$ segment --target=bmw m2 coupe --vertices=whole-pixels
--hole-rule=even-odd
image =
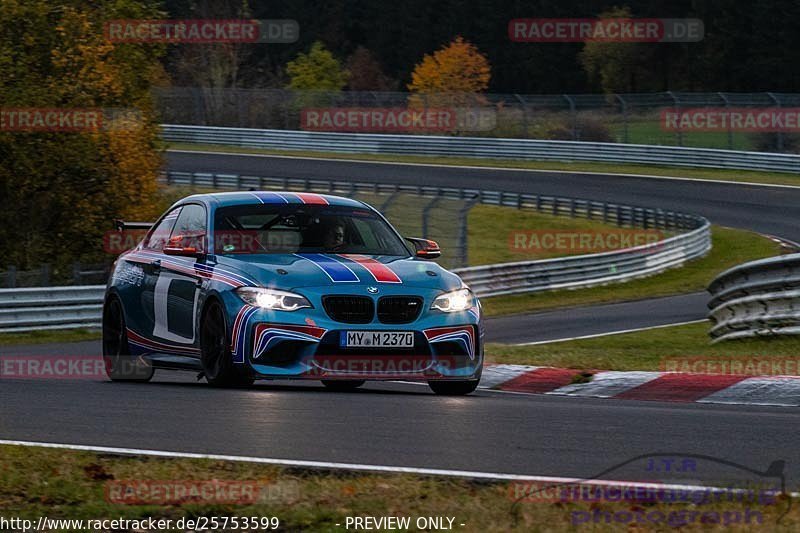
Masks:
[[[361,201],[337,196],[286,192],[230,192],[190,196],[176,203],[154,224],[119,222],[120,229],[149,228],[141,244],[117,258],[106,291],[103,315],[103,354],[111,380],[148,381],[156,369],[194,370],[214,386],[248,386],[256,379],[315,379],[335,390],[354,389],[368,380],[426,381],[437,394],[462,395],[474,391],[480,379],[483,361],[481,305],[475,296],[459,277],[431,261],[441,255],[437,243],[424,239],[403,239],[379,212]]]

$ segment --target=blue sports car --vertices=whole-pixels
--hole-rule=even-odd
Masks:
[[[120,229],[149,229],[141,244],[117,258],[108,284],[103,311],[103,354],[110,379],[117,381],[148,381],[156,369],[194,370],[214,386],[248,386],[256,379],[315,379],[335,390],[350,390],[369,380],[424,381],[438,394],[463,395],[475,390],[484,364],[480,302],[458,276],[431,261],[441,254],[437,243],[424,239],[403,239],[379,212],[359,200],[321,194],[284,192],[229,192],[189,196],[173,205],[155,224],[118,222]]]

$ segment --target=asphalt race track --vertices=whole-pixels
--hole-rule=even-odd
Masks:
[[[666,453],[678,457],[707,453],[763,471],[772,461],[796,457],[800,435],[791,429],[800,422],[800,412],[790,409],[587,399],[513,394],[481,390],[462,398],[436,397],[425,386],[406,384],[369,384],[355,393],[326,393],[318,383],[296,384],[261,382],[250,390],[218,390],[196,381],[191,373],[160,372],[151,384],[74,381],[4,381],[0,390],[0,439],[333,462],[548,476],[591,477],[641,454]],[[690,479],[711,484],[726,480],[753,480],[752,474],[713,463],[704,463]],[[654,481],[654,474],[643,470],[640,463],[634,468],[613,469],[605,478]],[[786,476],[793,480],[800,478],[800,464],[788,462]]]
[[[490,318],[486,320],[486,341],[514,344],[549,341],[563,339],[694,321],[705,319],[707,312],[706,304],[709,298],[708,294],[703,292],[636,301],[562,309],[537,313]]]
[[[800,464],[791,462],[800,444],[800,434],[792,430],[800,421],[800,412],[790,408],[604,400],[480,391],[463,398],[436,397],[425,386],[397,383],[372,383],[353,393],[327,393],[317,382],[301,383],[260,382],[251,390],[216,390],[197,380],[193,374],[158,372],[153,383],[140,385],[93,381],[5,380],[0,385],[0,439],[235,455],[274,458],[550,476],[591,477],[639,454],[665,453],[678,456],[707,453],[763,471],[775,460],[787,460],[786,476],[790,480],[800,479]],[[800,189],[584,174],[512,171],[326,161],[322,160],[171,152],[167,155],[169,169],[274,176],[304,177],[482,188],[599,199],[699,213],[718,223],[800,240]],[[493,319],[487,324],[489,341],[531,342],[703,319],[706,295],[697,294]],[[4,347],[3,354],[69,353],[84,356],[99,353],[98,341],[68,345]],[[749,473],[708,462],[691,476],[692,480],[711,484],[734,479],[753,479]],[[653,472],[621,468],[604,474],[607,479],[654,480]]]

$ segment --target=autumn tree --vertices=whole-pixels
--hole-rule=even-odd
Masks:
[[[347,85],[349,90],[358,91],[388,91],[392,89],[393,84],[391,79],[385,75],[379,63],[371,52],[360,45],[347,59],[348,82]]]
[[[100,8],[82,1],[63,2],[56,9],[49,0],[0,0],[0,69],[0,101],[5,109],[34,108],[103,110],[102,128],[77,132],[0,130],[0,254],[5,262],[26,269],[48,261],[57,269],[77,260],[96,261],[109,258],[102,251],[102,234],[113,227],[113,218],[148,218],[154,216],[156,179],[162,163],[158,151],[158,130],[150,100],[150,81],[160,74],[159,47],[150,45],[116,44],[105,40],[102,21],[125,18],[157,19],[164,15],[134,0],[119,0]]]
[[[293,60],[288,63],[286,69],[290,77],[289,89],[301,90],[339,91],[346,85],[348,76],[347,72],[329,50],[327,50],[322,42],[316,40],[308,53],[301,53]]]
[[[412,74],[412,82],[406,86],[411,92],[426,96],[427,103],[436,105],[435,101],[454,102],[461,104],[475,100],[470,96],[488,89],[491,73],[489,61],[474,45],[458,36],[449,44],[431,55],[426,54],[416,66]]]
[[[168,63],[173,66],[172,79],[177,85],[192,87],[202,98],[205,122],[214,125],[230,125],[226,120],[240,118],[236,115],[231,116],[231,108],[236,109],[237,102],[224,89],[240,87],[240,77],[243,73],[241,67],[248,61],[254,46],[248,43],[228,42],[217,42],[208,44],[188,43],[179,44],[171,48]],[[187,14],[189,18],[226,20],[249,19],[253,16],[246,2],[239,0],[201,0],[192,4],[191,14]]]
[[[640,84],[639,78],[643,75],[648,75],[647,57],[649,48],[647,44],[632,42],[588,41],[585,45],[579,57],[581,63],[590,80],[600,86],[605,93],[636,92]],[[628,19],[632,18],[631,10],[627,7],[614,8],[599,15],[598,19]]]

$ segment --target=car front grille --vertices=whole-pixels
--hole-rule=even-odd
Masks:
[[[374,303],[372,299],[368,297],[358,296],[324,296],[322,299],[324,309],[330,318],[338,322],[358,324],[363,324],[371,322],[374,316]]]
[[[377,312],[380,322],[390,324],[403,324],[413,322],[420,314],[422,307],[423,301],[420,297],[412,296],[386,296],[379,299]]]

